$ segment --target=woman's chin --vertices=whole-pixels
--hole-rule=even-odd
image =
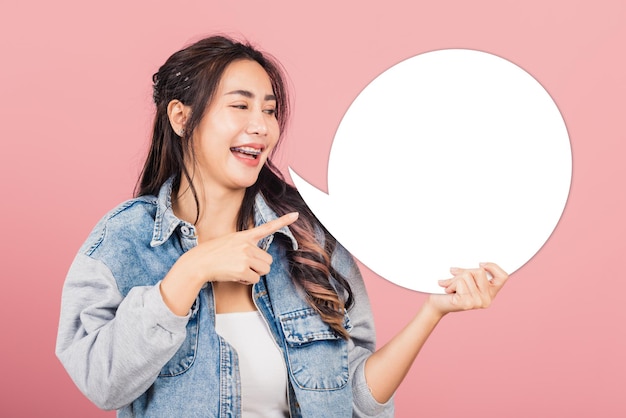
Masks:
[[[233,174],[232,178],[232,182],[239,188],[247,189],[255,184],[258,180],[261,168],[264,164],[260,164],[253,169],[247,169]]]
[[[234,186],[233,188],[237,190],[243,189],[244,190],[254,185],[258,180],[258,172],[256,175],[252,176],[251,175],[234,178],[232,182]]]

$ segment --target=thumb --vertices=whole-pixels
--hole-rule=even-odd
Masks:
[[[504,271],[501,267],[494,263],[488,263],[482,262],[484,263],[480,263],[480,266],[489,273],[490,273],[492,277],[491,282],[494,285],[498,287],[502,287],[508,279],[509,277],[508,273]]]

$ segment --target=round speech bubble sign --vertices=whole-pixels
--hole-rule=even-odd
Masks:
[[[371,270],[390,281],[406,288],[429,293],[443,293],[436,280],[450,277],[449,267],[477,267],[479,262],[493,261],[511,273],[523,266],[544,244],[558,223],[567,200],[571,179],[571,151],[566,126],[556,105],[544,88],[524,70],[507,60],[485,52],[462,49],[447,49],[420,54],[397,64],[376,78],[359,94],[342,119],[333,142],[328,165],[328,194],[319,191],[290,169],[291,178],[305,201],[325,227],[356,257]]]

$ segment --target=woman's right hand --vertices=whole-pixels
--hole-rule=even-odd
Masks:
[[[257,245],[260,240],[284,227],[289,225],[297,219],[298,214],[294,212],[251,229],[232,233],[200,244],[182,256],[180,262],[184,261],[188,266],[190,276],[194,276],[201,283],[216,281],[235,281],[247,284],[253,284],[259,281],[260,277],[268,273],[272,262],[272,256]]]
[[[179,258],[163,280],[160,286],[161,294],[166,305],[176,314],[182,316],[187,314],[203,284],[212,281],[232,281],[250,284],[258,282],[261,277],[269,272],[273,257],[257,246],[258,242],[265,237],[294,222],[298,217],[297,213],[293,212],[249,230],[236,232],[202,243],[188,251]]]

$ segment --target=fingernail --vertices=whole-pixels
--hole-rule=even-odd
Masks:
[[[460,271],[459,270],[461,269],[457,267],[450,267],[450,272]]]
[[[484,262],[480,262],[479,265],[480,267],[484,267],[489,263]]]

